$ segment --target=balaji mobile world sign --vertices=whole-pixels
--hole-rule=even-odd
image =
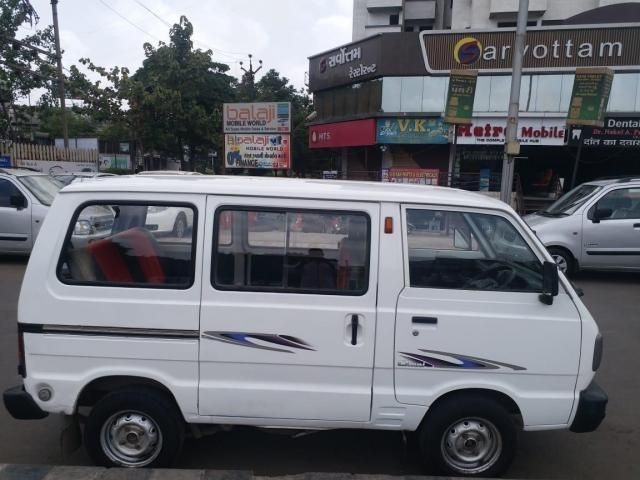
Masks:
[[[632,24],[620,26],[594,25],[527,29],[526,41],[523,60],[523,71],[572,71],[579,67],[612,67],[615,71],[628,70],[640,70],[640,25]],[[484,72],[511,72],[513,52],[515,41],[515,29],[502,29],[494,31],[481,31],[467,30],[463,32],[444,33],[432,31],[424,31],[419,35],[425,67],[431,73],[447,73],[452,70],[468,68]]]
[[[290,165],[290,156],[291,152],[290,143],[290,135],[268,134],[225,134],[225,164],[227,168],[277,169],[288,169]]]
[[[225,103],[223,107],[223,123],[224,133],[289,133],[291,130],[291,104],[288,102],[259,102],[257,103]]]

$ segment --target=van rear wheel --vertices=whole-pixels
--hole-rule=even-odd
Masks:
[[[183,425],[172,401],[164,395],[151,389],[141,388],[131,388],[110,393],[103,397],[92,409],[87,420],[84,433],[85,446],[90,456],[96,464],[108,467],[166,467],[171,465],[180,452],[183,439]]]
[[[429,467],[448,475],[474,477],[488,477],[499,476],[508,468],[515,454],[517,435],[517,428],[507,411],[499,403],[482,396],[473,395],[466,397],[457,397],[435,407],[437,409],[430,413],[420,429],[420,450],[423,458]]]

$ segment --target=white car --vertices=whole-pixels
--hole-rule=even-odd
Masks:
[[[168,206],[148,206],[145,226],[147,229],[155,234],[171,234],[180,239],[184,238],[193,226],[193,212],[191,209]]]
[[[4,405],[15,419],[36,419],[51,414],[65,415],[64,445],[79,444],[79,415],[83,421],[83,442],[95,464],[126,467],[168,466],[176,460],[188,425],[195,431],[218,431],[241,425],[297,431],[342,428],[418,432],[420,454],[429,468],[450,476],[492,477],[505,472],[514,456],[520,431],[568,429],[574,432],[593,432],[605,417],[607,395],[593,380],[602,358],[602,339],[595,321],[542,243],[508,205],[491,198],[450,188],[365,182],[212,176],[189,179],[132,176],[72,184],[61,191],[45,221],[26,270],[18,303],[19,369],[23,383],[4,392]],[[87,209],[107,206],[115,213],[110,235],[82,246],[74,241],[73,230]],[[149,217],[171,209],[191,212],[193,227],[181,239],[160,235]],[[318,228],[334,221],[340,217],[340,229]]]

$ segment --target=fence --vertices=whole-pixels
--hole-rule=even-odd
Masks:
[[[20,160],[29,161],[74,162],[87,163],[89,162],[97,164],[98,158],[98,150],[84,150],[80,149],[76,150],[60,148],[49,145],[39,145],[14,143],[8,146],[4,144],[0,144],[0,155],[10,155],[16,166],[18,164],[14,162]]]

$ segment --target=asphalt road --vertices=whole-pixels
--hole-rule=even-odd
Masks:
[[[507,476],[521,478],[631,479],[640,477],[640,462],[636,459],[640,447],[640,373],[640,274],[588,273],[577,278],[575,283],[586,291],[584,300],[598,322],[605,339],[605,356],[596,379],[610,395],[607,417],[597,432],[589,434],[574,434],[564,431],[526,433],[521,436],[519,453]],[[362,431],[330,431],[305,435],[295,438],[242,428],[197,440],[187,440],[178,467],[194,468],[253,470],[256,475],[273,475],[312,472],[339,472],[406,475],[422,473],[420,462],[404,446],[402,434],[397,433]],[[59,449],[59,419],[54,417],[38,421],[14,421],[0,406],[0,463],[74,464],[89,465],[90,461],[82,449],[68,458],[63,458]],[[15,369],[17,359],[16,332],[16,307],[19,289],[26,261],[22,259],[0,257],[0,391],[20,382]]]

